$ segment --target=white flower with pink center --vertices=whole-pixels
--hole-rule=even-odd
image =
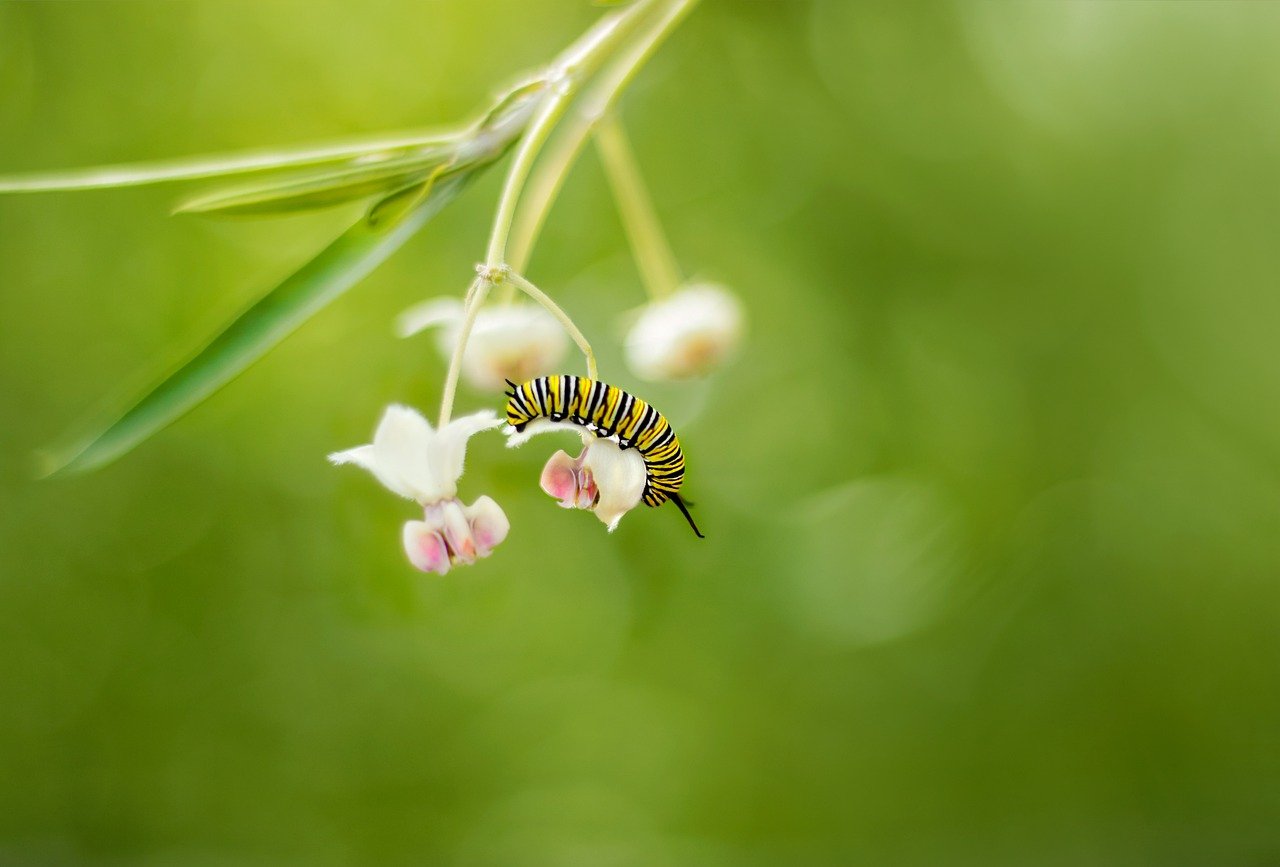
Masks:
[[[574,458],[561,449],[552,456],[542,471],[540,485],[544,491],[556,499],[561,507],[590,510],[606,525],[609,532],[614,531],[623,516],[641,502],[647,479],[645,463],[638,449],[621,449],[615,438],[599,438],[570,423],[536,419],[528,424],[522,433],[508,427],[504,432],[508,437],[507,447],[520,446],[536,434],[555,431],[571,431],[581,437],[584,447],[580,455]]]
[[[489,496],[481,496],[468,507],[457,498],[457,482],[463,471],[467,440],[475,434],[503,423],[489,410],[454,419],[438,431],[415,409],[399,405],[388,406],[375,432],[372,443],[329,455],[329,460],[335,464],[355,464],[368,470],[390,491],[417,502],[424,510],[424,519],[406,522],[403,529],[403,544],[410,562],[421,571],[445,575],[453,565],[474,563],[479,558],[487,557],[509,532],[509,521],[500,507]]]

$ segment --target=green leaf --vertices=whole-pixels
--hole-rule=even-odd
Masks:
[[[205,400],[304,323],[307,319],[368,274],[454,198],[474,173],[465,171],[434,185],[428,197],[400,219],[361,220],[244,312],[193,357],[185,362],[113,422],[65,447],[55,447],[43,458],[43,475],[60,475],[89,471],[113,461]]]
[[[449,163],[437,167],[427,178],[390,193],[373,204],[366,214],[366,220],[372,226],[378,226],[389,221],[398,221],[415,208],[430,195],[436,182],[454,167]]]
[[[167,160],[102,166],[42,173],[0,175],[0,193],[40,192],[100,189],[243,175],[294,169],[305,166],[342,165],[352,166],[371,156],[394,157],[403,153],[436,146],[445,147],[456,141],[459,133],[435,133],[382,138],[321,146],[317,145],[216,155],[197,156]]]
[[[327,207],[417,185],[435,175],[440,166],[451,163],[456,147],[431,147],[403,156],[316,172],[296,173],[264,183],[214,191],[183,202],[175,208],[174,213],[190,213],[214,216],[253,216]]]
[[[501,125],[505,117],[527,110],[528,106],[545,92],[548,86],[546,75],[538,75],[515,83],[505,91],[498,95],[494,102],[478,121],[477,126],[490,128]]]

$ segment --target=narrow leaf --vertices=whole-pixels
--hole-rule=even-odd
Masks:
[[[539,75],[515,83],[504,92],[498,95],[494,102],[478,121],[477,126],[491,128],[501,125],[504,117],[527,111],[529,106],[547,90],[548,82],[545,75]]]
[[[438,132],[328,144],[279,149],[246,151],[232,154],[208,155],[144,162],[25,174],[0,175],[0,193],[13,193],[82,190],[123,187],[228,176],[245,175],[310,166],[350,163],[374,155],[394,156],[404,151],[451,144],[459,133]]]
[[[176,207],[173,213],[191,213],[212,216],[252,216],[328,207],[418,184],[432,176],[440,165],[451,160],[455,148],[432,147],[394,158],[324,170],[292,174],[263,183],[218,190],[187,200]]]
[[[453,168],[451,162],[437,167],[425,180],[412,183],[385,196],[373,204],[367,212],[366,219],[371,226],[378,227],[390,221],[398,221],[430,196],[436,182]]]
[[[456,196],[472,173],[464,172],[435,185],[430,195],[402,220],[386,220],[373,224],[365,217],[243,313],[192,358],[176,369],[114,422],[67,447],[53,449],[44,459],[44,475],[79,473],[99,467],[119,457],[205,400],[300,326],[303,322],[368,274]]]

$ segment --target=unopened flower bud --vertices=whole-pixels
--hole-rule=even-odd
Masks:
[[[741,303],[727,288],[714,283],[687,284],[670,296],[647,304],[625,338],[625,348],[628,365],[637,376],[650,381],[689,379],[707,375],[712,372],[732,354],[739,344],[746,323]]]
[[[470,385],[480,390],[503,391],[506,380],[522,382],[554,369],[567,350],[568,342],[561,325],[541,307],[522,302],[483,308],[477,315],[462,360],[461,375]],[[397,333],[404,338],[438,325],[436,344],[442,356],[447,359],[451,357],[458,338],[463,316],[462,302],[452,298],[437,298],[405,310],[397,321]]]

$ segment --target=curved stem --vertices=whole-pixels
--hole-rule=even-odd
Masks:
[[[503,187],[486,252],[486,264],[494,268],[504,264],[507,241],[519,197],[536,156],[556,122],[563,113],[567,100],[566,88],[559,87],[547,96],[522,140],[515,156]]]
[[[518,202],[536,157],[579,86],[581,81],[657,0],[640,0],[622,12],[605,16],[561,54],[551,66],[546,81],[548,91],[522,138],[503,186],[481,273],[467,291],[463,319],[453,351],[443,390],[438,428],[443,428],[450,421],[463,357],[473,326],[490,287],[505,273],[506,246]],[[595,361],[589,345],[573,323],[550,299],[526,281],[522,281],[562,323],[584,351],[590,371],[595,372]]]
[[[521,275],[515,272],[510,272],[504,278],[541,305],[557,319],[578,346],[584,356],[589,379],[598,379],[598,370],[594,353],[588,341],[569,316],[547,295]]]
[[[529,180],[529,193],[523,199],[511,233],[508,262],[515,271],[523,271],[547,216],[569,171],[589,136],[626,87],[666,38],[693,8],[699,0],[669,0],[660,14],[626,51],[608,67],[581,100],[581,105],[566,124],[552,151],[544,157]]]
[[[670,295],[682,281],[679,267],[649,196],[634,155],[621,124],[614,113],[610,113],[597,122],[594,138],[642,279],[651,298],[655,299]]]
[[[537,156],[580,85],[581,80],[648,9],[657,0],[640,0],[625,11],[605,18],[558,58],[551,68],[547,80],[549,91],[521,140],[503,186],[486,253],[486,265],[492,268],[505,264],[507,243],[520,197]]]
[[[652,26],[612,64],[584,99],[582,108],[554,154],[539,165],[532,194],[521,199],[539,153],[587,74],[635,23],[662,0],[638,0],[633,6],[600,22],[559,57],[548,80],[551,89],[522,138],[502,190],[481,274],[468,290],[463,321],[446,378],[439,422],[440,428],[449,422],[463,355],[478,312],[497,274],[540,304],[558,320],[582,350],[590,379],[599,378],[594,354],[585,336],[554,301],[520,274],[564,178],[591,131],[669,33],[693,8],[699,0],[669,0]],[[507,249],[518,217],[515,241]],[[515,269],[507,268],[508,261],[516,263]]]
[[[454,347],[445,381],[437,430],[444,428],[450,421],[463,355],[478,313],[491,284],[485,276],[478,276],[468,289],[464,306],[464,315]]]

